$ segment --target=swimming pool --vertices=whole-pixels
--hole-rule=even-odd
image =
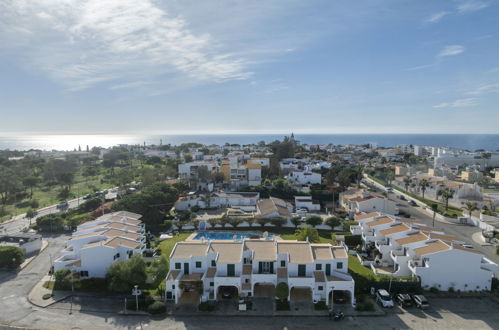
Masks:
[[[254,233],[247,233],[225,232],[199,232],[192,238],[195,240],[199,240],[203,238],[206,240],[233,240],[240,241],[246,238],[262,238],[264,234]],[[273,239],[273,235],[268,235],[267,238],[269,239]]]

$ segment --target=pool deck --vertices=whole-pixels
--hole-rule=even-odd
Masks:
[[[234,232],[234,233],[223,231],[207,231],[207,233],[211,233],[211,232],[215,233],[236,234],[236,235],[241,234],[247,234],[262,235],[262,233],[258,232]],[[195,239],[195,236],[201,232],[197,231],[188,236],[185,241],[200,241],[200,239]],[[271,234],[272,239],[281,240],[281,238],[275,234]],[[221,241],[219,240],[226,241],[231,241],[231,239],[211,239],[211,241]],[[260,239],[265,240],[269,240],[262,237],[260,237]],[[235,240],[238,241],[243,241],[241,240]]]

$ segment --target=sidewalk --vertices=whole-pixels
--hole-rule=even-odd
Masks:
[[[70,291],[53,291],[43,287],[44,283],[51,280],[51,276],[45,275],[32,289],[28,295],[28,301],[34,305],[40,307],[44,308],[53,304],[72,295]],[[43,299],[44,294],[52,294],[53,296],[48,299]]]
[[[20,269],[24,269],[27,265],[37,257],[38,257],[41,252],[45,250],[45,249],[48,245],[48,243],[47,241],[42,239],[42,246],[38,253],[35,255],[29,258],[25,259],[25,261],[20,265]]]

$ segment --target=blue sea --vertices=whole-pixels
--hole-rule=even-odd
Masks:
[[[106,147],[122,144],[154,144],[159,145],[160,143],[176,145],[189,142],[199,142],[207,145],[212,144],[222,145],[226,143],[235,144],[249,144],[261,141],[270,142],[285,137],[281,134],[229,134],[225,135],[25,135],[0,137],[0,149],[21,150],[37,149],[44,150],[62,150],[85,149],[87,145],[91,148],[95,146]],[[402,144],[424,145],[454,147],[473,151],[479,149],[494,151],[499,149],[499,134],[302,134],[295,134],[295,139],[306,144],[330,144],[339,145],[376,143],[382,147],[391,147]]]

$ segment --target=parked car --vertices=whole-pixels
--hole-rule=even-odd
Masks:
[[[406,308],[412,306],[412,302],[411,298],[409,294],[397,294],[396,298],[396,302],[402,307]]]
[[[426,297],[422,295],[413,295],[412,299],[413,299],[415,306],[421,309],[428,309],[429,307],[429,303]]]
[[[392,193],[393,192],[393,188],[388,186],[384,187],[384,188],[387,193]]]
[[[401,200],[406,200],[406,199],[403,195],[399,195],[398,198]]]
[[[342,304],[346,302],[346,296],[343,291],[335,291],[333,295],[333,299],[334,303],[337,303]]]
[[[300,214],[304,214],[308,213],[308,210],[304,208],[298,208],[297,210],[296,208],[296,213]]]
[[[91,194],[87,194],[83,196],[83,199],[86,200],[91,198],[93,196]]]
[[[462,247],[465,248],[470,249],[474,249],[473,245],[469,244],[462,244]]]
[[[418,206],[416,202],[412,200],[408,202],[410,203],[409,204],[414,207],[417,207]]]
[[[65,209],[69,207],[69,203],[67,201],[64,201],[59,203],[56,205],[57,210],[58,209]]]
[[[384,289],[378,289],[376,292],[376,301],[381,304],[382,307],[386,308],[390,308],[394,307],[394,303],[389,293]]]

